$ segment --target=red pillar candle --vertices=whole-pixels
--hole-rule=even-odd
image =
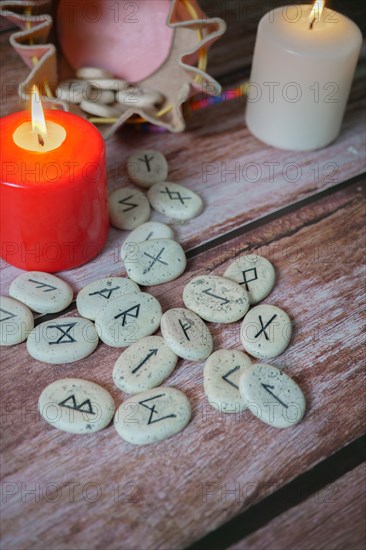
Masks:
[[[62,111],[51,110],[45,112],[45,126],[38,131],[28,112],[18,112],[0,119],[0,154],[1,168],[0,195],[1,203],[0,223],[1,237],[1,258],[21,269],[54,272],[82,265],[96,256],[101,250],[106,240],[109,224],[108,218],[105,152],[105,143],[97,129],[84,119]]]

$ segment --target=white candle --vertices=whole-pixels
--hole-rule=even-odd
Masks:
[[[256,137],[267,144],[283,149],[298,151],[321,148],[333,141],[339,134],[346,105],[362,43],[362,35],[357,25],[343,15],[325,8],[321,14],[319,9],[314,12],[311,5],[299,5],[275,9],[264,16],[259,23],[249,88],[246,118],[247,126]]]

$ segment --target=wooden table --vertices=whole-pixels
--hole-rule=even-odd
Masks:
[[[225,103],[194,113],[184,134],[142,134],[128,127],[112,138],[107,145],[110,190],[126,184],[125,159],[138,147],[156,148],[168,155],[171,180],[188,185],[203,196],[206,206],[202,215],[189,223],[172,225],[189,258],[187,271],[178,281],[146,289],[159,299],[164,310],[182,305],[182,288],[196,274],[210,273],[221,275],[237,255],[250,252],[260,253],[274,262],[279,280],[266,302],[285,308],[294,322],[294,334],[289,348],[272,363],[283,367],[304,389],[308,412],[302,423],[289,430],[275,430],[246,413],[223,416],[208,405],[203,392],[203,363],[181,361],[166,383],[185,391],[193,404],[193,420],[181,435],[141,449],[121,441],[112,427],[85,438],[62,433],[48,426],[37,414],[37,398],[45,386],[58,378],[75,376],[92,380],[107,388],[119,405],[125,397],[112,383],[111,371],[120,351],[101,344],[93,355],[75,364],[53,366],[40,363],[27,355],[25,344],[1,349],[2,439],[2,547],[7,549],[175,549],[182,548],[279,549],[362,548],[366,546],[364,444],[365,419],[363,326],[365,241],[364,236],[364,144],[363,101],[365,60],[360,61],[341,135],[333,145],[320,151],[302,153],[280,152],[253,139],[244,124],[244,100]],[[248,76],[256,26],[228,17],[230,31],[211,53],[211,71],[225,85],[233,85]],[[107,246],[99,258],[85,266],[59,274],[77,291],[89,282],[103,276],[126,274],[118,250],[126,234],[111,228]],[[3,81],[15,83],[26,75],[26,69],[7,44],[10,33],[7,28],[1,32]],[[210,324],[216,348],[241,349],[238,323],[227,326]],[[6,294],[10,283],[20,271],[2,262],[2,294]],[[3,101],[2,115],[21,108],[14,92]],[[74,303],[67,314],[76,315]]]

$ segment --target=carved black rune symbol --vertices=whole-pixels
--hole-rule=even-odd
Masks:
[[[150,163],[154,158],[154,156],[151,156],[150,159],[146,153],[143,158],[139,158],[138,160],[146,164],[147,170],[149,172],[151,172]]]
[[[153,232],[154,231],[150,232],[148,236],[146,237],[146,241],[150,239],[152,237],[153,233]]]
[[[277,397],[271,390],[275,389],[274,388],[274,386],[269,385],[261,383],[262,387],[273,397],[283,406],[286,408],[288,408],[288,406]]]
[[[184,333],[187,340],[190,341],[190,339],[187,333],[188,331],[192,326],[192,324],[188,321],[187,320],[183,321],[179,319],[179,323]]]
[[[154,396],[152,397],[139,402],[139,404],[150,410],[150,416],[147,425],[154,423],[164,420],[164,419],[176,417],[176,415],[174,414],[167,415],[159,418],[153,419],[154,414],[159,414],[157,410],[156,411],[156,407],[155,403],[152,407],[144,404],[148,402],[159,398],[164,396],[166,394],[159,394],[161,395]]]
[[[236,366],[225,374],[226,375],[222,376],[223,380],[224,380],[229,384],[234,387],[234,388],[239,389],[239,388],[235,383],[230,380],[229,381],[229,376],[233,373],[240,369],[240,366]]]
[[[122,212],[126,212],[131,210],[137,207],[138,205],[134,203],[128,202],[127,201],[131,199],[134,196],[132,195],[128,196],[130,197],[126,197],[126,198],[119,201],[118,200],[119,204],[123,204],[123,205],[127,206],[127,208],[123,210],[122,211]]]
[[[211,288],[210,288],[203,291],[202,292],[210,296],[222,301],[222,305],[226,304],[230,302],[231,301],[227,299],[223,297],[222,297],[210,292],[213,289]]]
[[[132,307],[126,310],[114,317],[116,319],[122,317],[122,326],[125,326],[127,318],[128,317],[138,318],[139,314],[140,306],[140,304],[137,305]]]
[[[184,206],[184,201],[186,200],[190,200],[193,198],[191,197],[182,197],[181,193],[179,192],[171,191],[166,187],[165,186],[165,191],[160,191],[161,194],[166,194],[168,195],[170,200],[179,200]]]
[[[266,330],[273,321],[277,316],[277,314],[274,314],[272,318],[270,319],[266,325],[263,325],[262,317],[259,314],[259,320],[261,325],[261,329],[255,336],[255,338],[259,337],[261,334],[263,332],[267,341],[271,340],[267,334]]]
[[[242,271],[243,277],[243,282],[239,283],[240,285],[245,284],[247,292],[248,291],[249,291],[248,283],[258,279],[257,273],[257,269],[256,268],[253,268],[249,269]],[[252,277],[254,278],[247,279],[246,274],[248,273],[252,272],[254,276]]]
[[[6,317],[2,317],[0,320],[0,322],[6,321],[12,318],[17,316],[17,315],[10,312],[2,308],[0,308],[0,312],[6,314],[4,315],[9,315]]]
[[[149,265],[144,271],[144,273],[146,273],[151,270],[151,269],[155,264],[157,262],[164,265],[168,265],[168,263],[162,260],[161,261],[161,256],[165,249],[166,248],[162,248],[156,257],[153,256],[145,252],[144,253],[146,256],[153,260]]]
[[[93,409],[92,406],[90,399],[85,400],[85,401],[78,405],[76,401],[75,395],[73,394],[58,404],[60,406],[81,412],[91,414],[96,414]]]
[[[157,355],[158,352],[158,348],[152,348],[154,349],[150,349],[148,355],[131,371],[133,375],[134,374],[150,359],[153,355]]]
[[[74,322],[76,323],[69,323],[61,324],[49,325],[49,329],[55,328],[61,332],[61,335],[57,341],[53,342],[49,342],[49,345],[54,345],[66,343],[74,343],[78,341],[70,334],[71,329],[78,323]]]
[[[109,299],[110,299],[112,293],[116,290],[120,289],[120,286],[116,286],[116,287],[108,289],[108,288],[101,289],[101,290],[91,293],[89,293],[89,296],[92,296],[99,295],[108,300]]]
[[[45,292],[49,292],[57,289],[57,287],[38,281],[32,279],[28,279],[28,281],[38,285],[36,288],[38,289],[40,288],[44,288],[46,289],[42,291]]]

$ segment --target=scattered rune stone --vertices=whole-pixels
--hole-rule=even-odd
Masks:
[[[112,300],[133,292],[140,292],[138,285],[133,281],[125,277],[111,277],[98,280],[91,283],[82,289],[77,295],[76,304],[79,314],[88,319],[95,320],[97,316]]]
[[[101,340],[106,344],[113,347],[127,347],[137,341],[146,336],[153,334],[159,327],[162,314],[162,310],[160,304],[157,299],[149,294],[140,292],[138,293],[132,293],[116,299],[109,303],[103,311],[98,314],[95,323],[97,331]]]
[[[40,313],[54,313],[59,312],[67,308],[71,303],[73,299],[73,292],[70,286],[65,282],[59,278],[51,274],[35,271],[29,271],[23,273],[19,276],[11,283],[9,291],[10,296],[18,300],[26,305],[33,311]]]
[[[183,301],[187,308],[190,309],[205,320],[210,322],[227,323],[232,323],[244,317],[249,307],[249,298],[246,290],[237,283],[226,278],[212,275],[194,277],[185,287],[183,293]]]
[[[252,364],[248,356],[241,352],[236,350],[230,350],[222,349],[213,353],[207,360],[204,367],[204,390],[210,404],[219,411],[227,413],[239,413],[246,409],[246,403],[239,390],[239,381],[246,368]]]
[[[168,225],[158,222],[151,221],[143,224],[131,232],[122,244],[121,251],[121,258],[126,262],[131,262],[136,261],[136,254],[139,249],[139,243],[154,239],[174,239],[174,232]]]
[[[240,331],[241,333],[241,339],[244,349],[251,355],[259,359],[268,359],[276,357],[282,353],[287,347],[291,339],[292,331],[292,324],[288,315],[281,309],[275,306],[266,304],[256,306],[249,311],[243,320]]]
[[[109,202],[109,212],[111,224],[120,229],[125,230],[133,230],[149,219],[151,210],[149,202],[144,194],[140,190],[123,187],[116,190],[110,194],[108,204]]]
[[[17,300],[4,296],[0,296],[0,346],[11,346],[25,341],[32,330],[34,326],[34,322],[33,315],[29,308]]]
[[[158,386],[171,374],[175,367],[178,359],[177,355],[169,348],[161,336],[148,336],[133,344],[120,355],[115,364],[113,371],[113,379],[117,387],[123,391],[132,394],[142,392]]]
[[[266,298],[271,291],[274,285],[276,276],[274,268],[271,262],[259,255],[251,254],[238,257],[225,271],[224,276],[236,282],[244,287],[248,293],[249,299],[251,305],[255,304]]]
[[[145,241],[139,244],[133,261],[129,261],[125,258],[125,264],[128,275],[132,280],[139,284],[144,286],[153,285],[157,285],[177,279],[184,271],[186,267],[186,257],[183,249],[176,241],[169,239],[154,239]]]
[[[151,206],[157,211],[171,218],[178,220],[189,220],[199,215],[203,209],[203,202],[200,196],[191,190],[181,185],[169,182],[163,182],[153,185],[148,192],[148,196]]]
[[[164,155],[158,151],[150,150],[141,150],[130,156],[127,162],[127,173],[131,181],[144,188],[150,188],[153,184],[165,181],[168,176],[168,164]]]
[[[161,331],[166,343],[175,354],[182,358],[195,361],[205,359],[211,354],[213,347],[213,340],[210,331],[202,319],[192,311],[184,308],[174,308],[164,313],[161,320]]]
[[[92,382],[75,378],[67,378],[55,381],[46,387],[41,394],[39,398],[38,405],[40,413],[44,420],[54,427],[66,432],[77,434],[87,434],[99,431],[106,427],[111,421],[114,415],[115,407],[113,399],[109,392],[100,386]]]
[[[27,340],[27,350],[32,357],[40,361],[52,364],[61,364],[75,362],[88,356],[96,349],[99,339],[94,324],[89,320],[79,317],[63,317],[42,323],[33,329]]]
[[[190,402],[184,393],[174,388],[166,387],[158,387],[135,395],[126,400],[117,410],[114,421],[114,425],[117,432],[123,439],[131,443],[139,445],[148,444],[166,439],[176,434],[185,428],[191,417],[191,407]]]
[[[239,384],[240,392],[250,411],[257,417],[264,422],[276,428],[287,428],[299,422],[302,418],[305,412],[306,403],[303,393],[298,385],[287,375],[279,369],[270,365],[262,364],[257,363],[247,368],[241,376]]]

